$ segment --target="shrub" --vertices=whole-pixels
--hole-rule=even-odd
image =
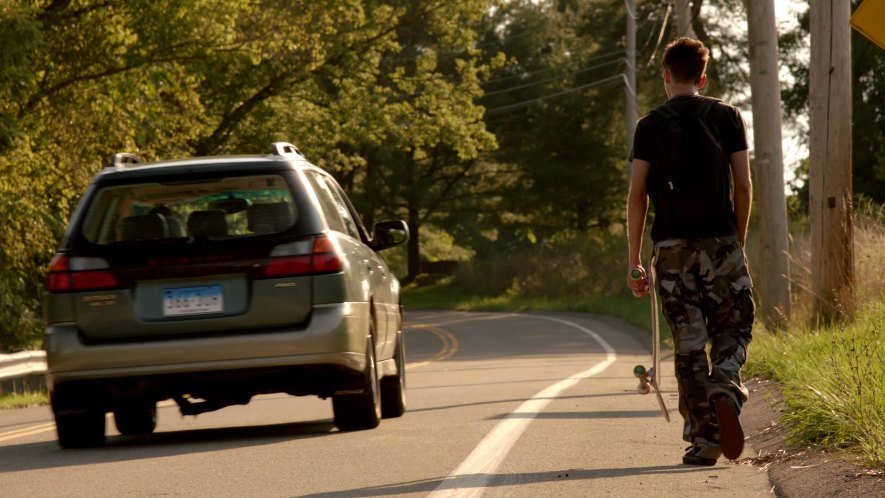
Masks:
[[[603,235],[595,233],[587,233],[533,244],[529,250],[524,250],[505,256],[476,259],[462,265],[456,275],[456,284],[466,291],[482,294],[500,294],[505,292],[527,297],[557,297],[564,296],[584,298],[625,293],[624,277],[625,273],[626,241],[622,235]]]

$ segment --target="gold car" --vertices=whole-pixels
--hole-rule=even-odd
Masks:
[[[143,163],[130,154],[116,154],[114,164],[97,175],[81,200],[48,273],[45,292],[47,379],[61,447],[99,446],[105,439],[105,413],[112,412],[121,434],[149,434],[155,429],[158,401],[174,399],[185,416],[249,402],[254,395],[279,392],[332,398],[335,424],[343,431],[376,428],[381,418],[402,416],[406,403],[400,284],[376,252],[406,241],[409,230],[403,221],[380,222],[369,234],[340,186],[329,174],[308,162],[291,144],[274,143],[271,155],[214,157]]]

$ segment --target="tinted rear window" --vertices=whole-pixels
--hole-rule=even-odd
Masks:
[[[210,240],[231,239],[283,232],[293,227],[298,220],[299,212],[286,179],[280,174],[261,174],[263,175],[218,177],[196,181],[168,182],[148,182],[119,185],[109,185],[99,188],[92,199],[81,224],[82,235],[91,243],[101,245],[168,239],[206,239]]]

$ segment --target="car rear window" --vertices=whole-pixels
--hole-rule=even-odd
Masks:
[[[285,178],[277,174],[217,177],[207,179],[170,182],[146,182],[121,185],[109,185],[99,188],[92,199],[81,224],[83,236],[91,243],[100,245],[169,239],[233,239],[286,231],[296,224],[299,213]]]

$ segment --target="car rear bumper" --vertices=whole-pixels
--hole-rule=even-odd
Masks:
[[[334,384],[336,378],[359,377],[365,370],[366,335],[369,330],[369,309],[367,303],[341,303],[315,306],[308,323],[295,329],[251,330],[222,335],[132,342],[91,344],[84,342],[74,323],[53,324],[47,327],[45,337],[48,370],[47,382],[51,390],[62,384],[100,385],[125,392],[129,385],[148,380],[156,386],[189,383],[192,390],[199,386],[202,378],[208,383],[213,379],[229,384],[240,379],[270,379],[281,372],[294,377],[330,377],[328,381],[314,381],[292,378],[292,387],[297,379],[305,386],[299,394],[325,394],[336,387],[320,384]],[[263,390],[269,392],[289,390],[276,388]],[[158,392],[171,390],[157,387]],[[312,389],[307,384],[317,384]]]

